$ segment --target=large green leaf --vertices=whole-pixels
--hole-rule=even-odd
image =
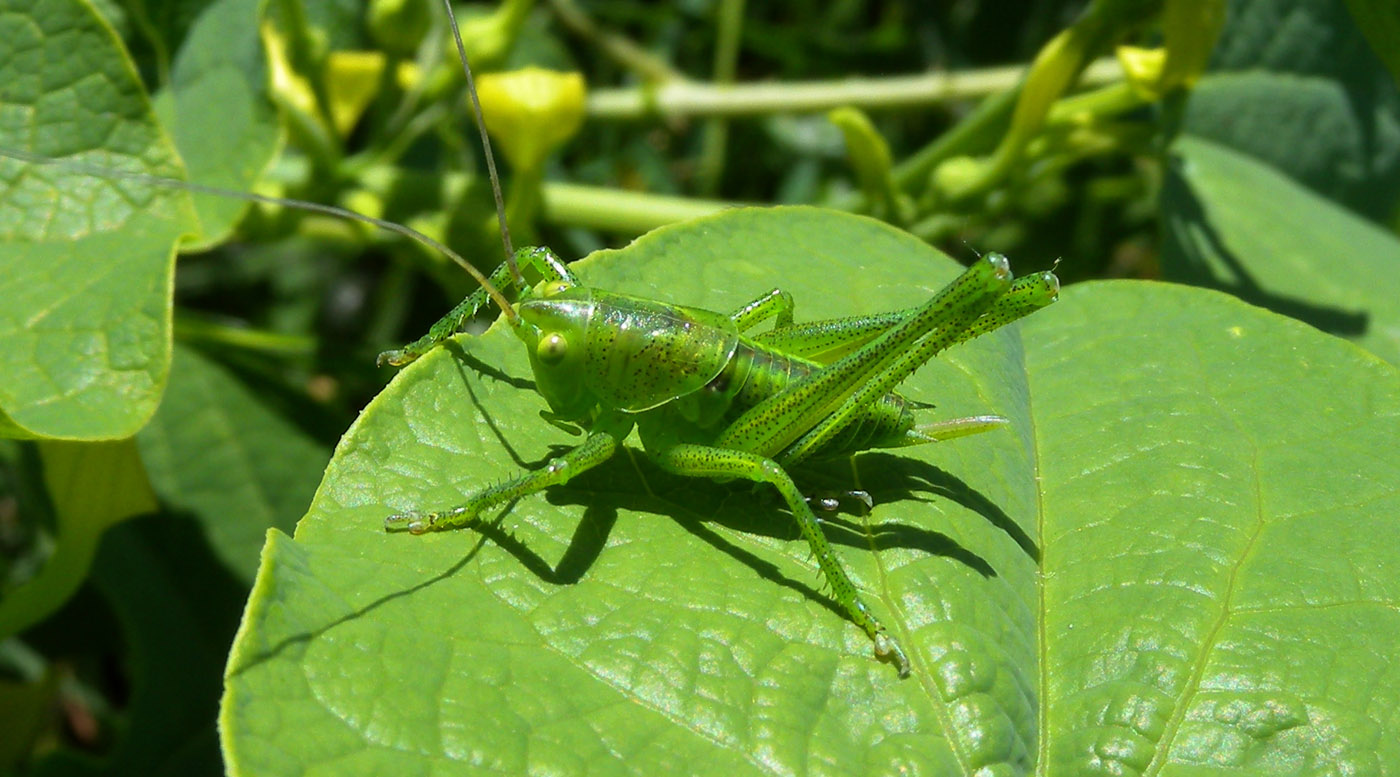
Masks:
[[[181,238],[195,237],[205,246],[224,237],[247,204],[237,199],[191,195],[134,177],[185,178],[170,132],[201,182],[244,191],[262,171],[277,143],[275,119],[263,94],[265,77],[258,43],[254,0],[222,0],[203,10],[179,49],[158,122],[127,50],[95,8],[79,0],[0,1],[0,150],[20,155],[0,157],[0,309],[0,340],[8,357],[0,361],[0,435],[96,440],[128,437],[151,417],[169,370],[172,275],[175,251]]]
[[[257,27],[262,0],[220,0],[200,9],[187,36],[181,40],[169,82],[156,97],[155,106],[163,126],[169,131],[187,167],[191,181],[241,192],[252,188],[269,162],[281,139],[275,111],[266,94],[268,75]],[[198,245],[209,245],[224,240],[248,206],[246,201],[225,197],[195,196],[201,229]]]
[[[1394,709],[1400,697],[1392,647],[1400,636],[1400,574],[1395,566],[1400,386],[1395,369],[1345,342],[1212,292],[1154,284],[1107,283],[1078,287],[1024,324],[941,356],[904,385],[907,395],[937,404],[936,417],[991,411],[1008,416],[1011,428],[939,446],[865,455],[807,474],[812,488],[864,487],[876,500],[873,514],[830,516],[826,530],[866,599],[910,651],[915,674],[902,681],[819,590],[814,563],[777,501],[752,488],[665,476],[635,448],[567,485],[519,500],[484,530],[417,537],[382,534],[382,518],[396,510],[452,505],[473,489],[542,462],[573,439],[542,421],[521,348],[503,327],[432,353],[403,371],[345,435],[295,539],[272,531],[229,665],[221,728],[230,774],[608,773],[925,774],[1392,773],[1400,759]],[[579,265],[583,279],[598,286],[727,311],[778,284],[795,293],[803,319],[891,309],[924,299],[957,269],[925,245],[873,221],[808,209],[741,210],[659,231]]]
[[[1351,337],[1383,358],[1400,364],[1400,239],[1299,185],[1273,169],[1235,151],[1186,135],[1172,146],[1172,161],[1161,196],[1164,222],[1163,270],[1167,278],[1223,288],[1246,300],[1295,317],[1336,334]]]
[[[1043,563],[1040,596],[1045,771],[1061,774],[1395,774],[1400,767],[1400,738],[1392,711],[1400,700],[1400,673],[1391,656],[1400,632],[1400,568],[1395,563],[1400,534],[1400,458],[1392,442],[1400,432],[1400,376],[1393,367],[1340,340],[1216,294],[1157,284],[1101,283],[1072,288],[1060,305],[1023,327],[1039,445]]]
[[[0,338],[6,357],[0,360],[0,435],[98,440],[131,436],[154,411],[168,370],[170,350],[170,300],[175,245],[181,235],[195,229],[192,206],[185,194],[121,179],[96,177],[71,167],[43,166],[0,156],[0,300]],[[121,44],[89,5],[70,0],[0,1],[0,148],[128,173],[180,177],[174,151],[151,117],[149,105]]]
[[[1347,0],[1348,8],[1357,22],[1358,26],[1366,36],[1375,54],[1384,61],[1397,85],[1400,85],[1400,7],[1385,0]]]

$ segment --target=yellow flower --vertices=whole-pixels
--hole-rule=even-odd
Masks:
[[[584,81],[578,72],[565,73],[530,66],[521,70],[483,75],[476,82],[487,129],[513,165],[519,169],[532,169],[540,165],[549,152],[573,136],[581,125],[584,113],[585,91]]]

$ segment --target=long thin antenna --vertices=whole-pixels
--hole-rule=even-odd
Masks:
[[[404,236],[447,256],[460,265],[477,281],[513,324],[519,319],[513,307],[500,291],[481,272],[453,250],[435,239],[409,227],[335,206],[303,200],[280,198],[139,173],[95,166],[69,160],[49,158],[9,149],[0,149],[0,156],[6,157],[34,165],[48,166],[97,178],[130,180],[154,187],[189,191],[195,193],[237,199],[260,204],[279,205],[360,222]]]
[[[483,147],[497,212],[499,228],[505,252],[506,262],[518,287],[523,287],[524,282],[516,262],[507,224],[501,188],[492,150],[477,92],[461,35],[450,0],[443,0],[444,5],[464,72],[471,101]]]

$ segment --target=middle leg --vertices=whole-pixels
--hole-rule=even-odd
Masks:
[[[871,637],[877,657],[890,657],[896,663],[900,677],[909,676],[910,663],[897,641],[884,627],[859,597],[855,587],[820,528],[818,521],[801,493],[785,470],[772,460],[752,453],[696,444],[677,444],[658,451],[656,458],[661,467],[673,473],[687,476],[738,479],[769,483],[777,489],[784,499],[812,551],[837,603],[850,618]]]
[[[596,430],[581,444],[560,457],[553,459],[543,468],[525,473],[518,477],[483,489],[473,494],[461,505],[442,511],[414,511],[390,515],[385,522],[385,529],[389,532],[405,531],[415,534],[471,527],[482,511],[555,485],[564,484],[573,477],[606,461],[617,450],[619,438],[612,430]]]

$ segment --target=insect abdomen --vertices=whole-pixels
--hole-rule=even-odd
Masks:
[[[721,372],[702,391],[729,398],[729,404],[721,419],[727,425],[745,411],[788,387],[794,382],[825,366],[798,356],[793,356],[741,337],[733,356]],[[902,396],[891,393],[883,396],[858,416],[856,420],[817,453],[816,457],[844,455],[872,448],[907,446],[907,433],[915,427],[915,420]]]

